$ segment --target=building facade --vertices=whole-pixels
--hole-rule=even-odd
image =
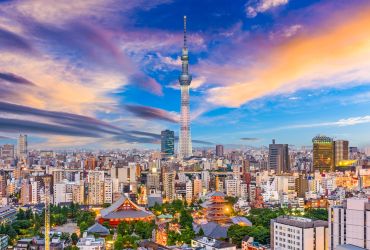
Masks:
[[[366,249],[370,249],[370,203],[367,198],[349,198],[343,202],[343,206],[334,206],[330,207],[329,218],[329,240],[330,238],[329,248],[330,250],[339,249],[340,245],[350,244],[358,247]]]
[[[174,155],[174,148],[175,140],[174,131],[168,130],[163,130],[165,131],[161,131],[161,151],[162,157],[169,157]]]
[[[281,249],[292,250],[323,250],[327,249],[328,245],[328,222],[320,220],[314,220],[306,218],[301,217],[287,216],[282,216],[271,220],[271,240],[270,245],[273,250]]]
[[[332,138],[326,136],[320,135],[318,136],[317,136],[312,139],[313,147],[313,169],[314,171],[318,170],[321,172],[326,171],[324,172],[329,172],[334,171],[335,162],[334,161],[334,143]]]
[[[224,154],[224,146],[222,145],[216,145],[216,156],[218,157],[222,157]]]
[[[269,145],[269,168],[275,170],[276,173],[279,174],[286,172],[289,172],[289,158],[288,145],[286,144],[276,144],[274,139],[272,142],[273,143]]]
[[[335,162],[335,166],[339,166],[337,165],[341,162],[339,161],[348,160],[349,158],[349,142],[345,140],[336,140],[334,143],[334,150]]]

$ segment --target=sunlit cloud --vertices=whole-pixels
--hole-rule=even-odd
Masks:
[[[360,10],[349,19],[340,18],[330,22],[327,27],[310,34],[298,36],[283,44],[272,49],[268,54],[258,59],[251,68],[243,67],[216,67],[211,70],[221,75],[231,76],[229,80],[223,86],[210,89],[208,93],[208,101],[215,104],[232,107],[237,107],[251,100],[265,96],[286,93],[291,93],[299,89],[310,89],[347,84],[362,84],[370,82],[370,60],[370,30],[366,27],[370,27],[370,8]]]
[[[245,7],[245,11],[248,18],[252,18],[256,17],[258,13],[262,13],[267,11],[273,8],[284,5],[288,3],[288,0],[249,0],[246,5]]]

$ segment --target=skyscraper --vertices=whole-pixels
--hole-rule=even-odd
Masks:
[[[334,171],[334,146],[333,139],[329,137],[321,135],[318,135],[312,139],[313,145],[313,171],[318,170],[321,172],[325,171],[327,172]]]
[[[289,172],[289,160],[288,145],[286,144],[275,144],[275,140],[271,141],[273,142],[269,146],[269,167],[270,169],[274,169],[277,174],[280,174],[284,172]]]
[[[224,149],[223,145],[216,145],[216,156],[220,157],[224,155]]]
[[[174,131],[168,130],[163,130],[165,131],[161,131],[161,153],[163,157],[167,157],[175,155],[174,154],[174,143],[175,139],[174,135]]]
[[[188,59],[188,52],[186,36],[186,16],[184,16],[184,46],[183,46],[181,59],[182,63],[182,72],[179,78],[180,87],[181,91],[181,115],[180,122],[179,145],[179,157],[182,158],[188,157],[192,155],[192,145],[190,127],[190,118],[189,95],[189,88],[192,78],[191,74],[189,74],[188,65],[189,64]]]
[[[349,159],[349,142],[345,140],[336,140],[334,143],[334,147],[335,165],[337,166],[340,161]]]
[[[27,148],[28,144],[27,139],[27,135],[23,135],[21,134],[19,135],[18,144],[18,157],[23,159],[27,158],[28,149]]]

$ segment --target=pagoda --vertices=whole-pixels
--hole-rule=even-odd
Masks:
[[[110,206],[101,210],[100,212],[101,216],[99,219],[99,223],[108,222],[111,226],[116,227],[119,223],[124,222],[129,223],[139,221],[144,221],[149,222],[154,220],[155,216],[150,211],[146,211],[144,208],[140,207],[133,202],[126,196],[121,196],[120,199],[115,202]]]
[[[224,197],[225,197],[224,193],[216,191],[210,195],[210,198],[207,206],[206,209],[206,217],[209,222],[213,221],[220,224],[224,224],[230,222],[230,218],[225,214],[229,212],[229,206],[228,208],[227,202]]]

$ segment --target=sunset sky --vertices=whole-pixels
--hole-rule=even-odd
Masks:
[[[178,133],[180,98],[178,78],[181,68],[181,58],[183,16],[187,15],[190,58],[190,71],[193,75],[191,94],[192,134],[195,146],[214,146],[211,144],[248,145],[257,146],[266,145],[274,138],[279,142],[298,146],[311,145],[311,138],[318,134],[324,134],[331,137],[350,140],[350,146],[370,146],[370,0],[309,1],[305,0],[161,0],[157,1],[141,0],[90,0],[56,1],[44,0],[0,1],[0,143],[14,143],[19,133],[28,133],[31,148],[158,148],[159,131],[169,128]]]

